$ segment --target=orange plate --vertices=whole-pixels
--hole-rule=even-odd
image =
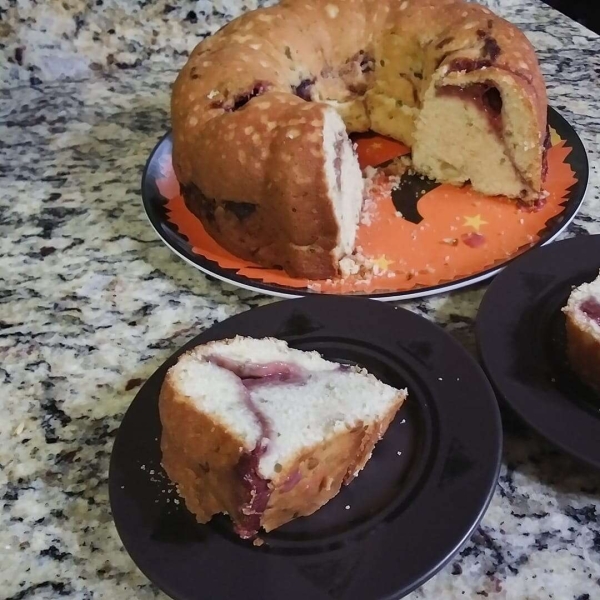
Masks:
[[[480,274],[502,264],[536,244],[547,230],[547,223],[564,211],[570,188],[577,183],[578,177],[567,160],[572,148],[552,129],[552,146],[548,154],[549,167],[546,189],[549,195],[545,204],[536,210],[527,210],[507,198],[488,197],[473,191],[470,186],[458,187],[436,184],[413,175],[403,175],[399,188],[393,191],[389,179],[381,174],[376,177],[371,196],[366,205],[358,232],[357,249],[374,267],[367,276],[356,275],[337,280],[315,281],[288,277],[282,270],[264,268],[236,257],[225,250],[208,235],[202,225],[185,206],[172,166],[170,153],[163,156],[160,163],[161,177],[155,181],[160,193],[166,200],[167,218],[189,242],[193,253],[217,263],[221,268],[233,270],[237,275],[246,278],[248,286],[265,284],[282,288],[280,292],[290,294],[306,292],[345,294],[403,293],[420,288],[430,288]],[[408,148],[394,141],[371,133],[355,138],[361,167],[376,166],[408,153]]]

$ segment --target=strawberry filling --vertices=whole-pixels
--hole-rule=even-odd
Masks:
[[[586,300],[580,305],[580,309],[586,316],[600,325],[600,303],[595,298],[591,297]]]

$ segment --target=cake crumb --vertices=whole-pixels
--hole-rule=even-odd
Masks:
[[[402,455],[402,451],[397,451],[397,455],[400,456]]]
[[[341,283],[344,283],[347,278],[354,277],[356,284],[365,284],[370,282],[373,276],[389,276],[395,272],[389,270],[389,265],[393,262],[381,257],[377,259],[368,258],[361,253],[358,247],[354,254],[347,256],[340,260],[339,267],[340,265]],[[332,283],[331,279],[326,282]]]
[[[346,505],[345,509],[348,510],[351,508],[350,505]]]
[[[350,275],[354,275],[359,272],[360,268],[357,262],[353,260],[351,256],[346,256],[340,260],[339,265],[342,276],[346,277]]]
[[[397,178],[397,183],[396,188],[400,183],[400,177],[410,171],[412,164],[408,156],[402,156],[394,159],[388,164],[382,168],[382,172],[386,175],[391,176]]]
[[[450,246],[457,246],[458,244],[458,239],[456,238],[444,238],[442,241],[442,243]]]
[[[364,169],[363,206],[360,221],[362,225],[371,226],[377,207],[377,198],[388,196],[394,188],[398,187],[400,183],[400,177],[386,174],[384,170],[380,170],[369,166]],[[397,217],[402,215],[397,213]]]
[[[257,547],[260,547],[264,545],[264,540],[258,537],[253,540],[253,545]]]

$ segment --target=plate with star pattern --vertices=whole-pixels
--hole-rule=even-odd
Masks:
[[[357,272],[337,279],[312,281],[288,276],[283,270],[263,267],[233,256],[213,240],[185,204],[172,164],[172,137],[168,132],[158,143],[148,160],[142,179],[142,198],[149,221],[162,240],[173,252],[204,273],[237,286],[269,295],[289,298],[317,294],[358,295],[389,301],[423,297],[470,286],[492,277],[516,258],[533,248],[552,242],[573,220],[583,201],[588,182],[589,166],[585,150],[575,130],[558,112],[549,108],[549,122],[552,144],[548,152],[548,175],[545,183],[546,197],[534,207],[527,207],[506,198],[485,196],[474,191],[470,185],[459,187],[440,184],[413,173],[408,165],[409,148],[395,141],[372,133],[352,135],[362,169],[377,168],[377,173],[371,179],[357,234]]]

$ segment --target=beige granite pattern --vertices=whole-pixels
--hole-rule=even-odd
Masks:
[[[141,384],[177,347],[213,323],[270,300],[223,285],[199,273],[165,249],[148,224],[139,197],[140,174],[150,150],[168,127],[169,87],[193,44],[234,16],[257,5],[247,0],[182,2],[109,0],[17,1],[0,2],[1,71],[0,109],[0,374],[2,424],[0,428],[0,597],[10,600],[67,598],[96,600],[165,598],[136,568],[119,543],[110,515],[106,481],[110,451],[121,417]],[[575,463],[517,424],[507,421],[503,468],[491,507],[471,541],[442,572],[409,597],[413,600],[469,598],[587,600],[600,598],[600,476]],[[500,12],[524,27],[539,51],[553,104],[572,122],[586,144],[592,166],[590,191],[583,210],[569,229],[568,235],[600,233],[600,214],[598,161],[600,148],[600,38],[534,0],[494,0]],[[472,323],[486,286],[405,305],[439,324],[473,350]]]

